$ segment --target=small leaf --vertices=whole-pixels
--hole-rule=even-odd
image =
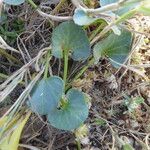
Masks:
[[[19,5],[25,2],[25,0],[4,0],[5,3],[11,5]]]
[[[64,87],[64,83],[62,79],[56,76],[54,76],[46,79],[42,79],[36,86],[32,92],[31,99],[30,98],[29,102],[33,111],[40,114],[40,115],[44,115],[48,114],[48,113],[52,108],[57,107],[58,103],[61,98],[63,94]]]
[[[73,19],[75,23],[76,24],[81,26],[85,25],[89,25],[95,22],[97,20],[102,18],[95,18],[91,16],[89,16],[91,15],[87,13],[80,9],[76,9],[74,15],[73,14]],[[112,27],[111,28],[115,34],[120,35],[121,33],[118,26],[115,25]],[[110,21],[110,20],[106,18],[105,19],[103,18],[109,25]],[[113,13],[108,13],[112,15],[110,16],[115,16],[115,14]]]
[[[99,62],[100,57],[103,56],[108,56],[115,61],[121,63],[122,65],[126,59],[131,49],[132,40],[132,36],[131,32],[130,32],[126,30],[122,30],[121,34],[120,36],[116,35],[113,33],[111,33],[108,37],[101,41],[96,44],[94,48],[94,57],[97,63],[98,60]]]
[[[75,24],[71,21],[67,21],[67,22],[62,23],[58,26],[57,26],[53,32],[52,37],[52,52],[53,56],[54,56],[58,58],[62,58],[63,56],[63,51],[66,50],[70,52],[71,54],[72,59],[76,60],[77,61],[84,60],[88,58],[90,54],[90,44],[87,36],[84,30],[79,26]]]
[[[82,25],[80,26],[85,25],[89,25],[97,20],[97,18],[94,18],[86,13],[82,10],[80,9],[76,9],[74,13],[73,18],[74,22],[78,25]]]
[[[131,98],[127,99],[129,98],[125,99],[125,103],[128,108],[129,112],[133,112],[134,110],[140,106],[140,103],[141,105],[144,101],[145,100],[141,97],[137,97],[133,99]]]
[[[124,144],[123,146],[123,150],[134,150],[134,148],[129,144]]]
[[[105,126],[106,125],[106,121],[102,119],[96,118],[94,121],[94,122],[96,125]]]
[[[59,110],[57,107],[53,109],[53,110],[49,112],[48,116],[48,120],[52,126],[53,126],[59,129],[68,130],[72,130],[78,128],[85,120],[88,116],[88,106],[86,102],[85,101],[84,94],[81,92],[75,89],[70,89],[72,90],[69,90],[66,96],[67,101],[68,101],[66,106],[63,108]]]

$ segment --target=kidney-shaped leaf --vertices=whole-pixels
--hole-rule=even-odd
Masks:
[[[44,79],[43,79],[40,81],[39,82],[33,90],[32,93],[30,101],[29,99],[29,104],[34,112],[39,113],[41,115],[47,115],[49,111],[55,107],[57,107],[58,103],[61,98],[63,94],[64,87],[64,83],[62,79],[56,76],[55,76]]]
[[[139,1],[141,0],[137,0],[135,1],[133,0],[133,3],[131,0],[131,3],[126,4],[126,5],[119,9],[113,12],[116,14],[120,16],[121,15],[129,11],[130,10],[134,9],[135,8],[139,5]],[[101,7],[102,6],[104,6],[112,3],[119,2],[119,0],[100,0]]]
[[[111,33],[108,37],[101,41],[96,44],[94,48],[94,57],[97,62],[99,60],[101,56],[108,56],[115,61],[120,63],[122,64],[124,62],[128,55],[131,49],[132,40],[132,36],[131,32],[130,32],[126,30],[122,30],[121,34],[120,36],[116,35],[113,33]]]
[[[11,5],[19,5],[25,2],[25,0],[4,0],[5,3]]]
[[[73,18],[74,22],[78,25],[82,25],[80,26],[85,25],[89,25],[98,19],[96,18],[94,18],[90,16],[85,12],[82,10],[77,8],[74,13]]]
[[[68,99],[67,106],[59,110],[60,109],[54,108],[48,115],[48,120],[52,126],[53,126],[59,129],[68,130],[72,130],[78,128],[85,120],[88,116],[88,106],[86,102],[85,103],[85,98],[83,93],[75,89],[70,89],[72,90],[69,90],[66,96],[67,101]]]
[[[66,50],[70,52],[71,54],[72,59],[73,59],[77,61],[83,60],[87,59],[90,54],[90,44],[87,36],[85,32],[82,28],[71,21],[61,23],[59,26],[58,25],[55,29],[52,34],[52,53],[55,57],[60,58],[64,57],[63,56],[63,51]]]
[[[48,120],[51,125],[59,129],[68,130],[72,130],[77,128],[84,122],[88,115],[88,106],[84,93],[81,92],[75,89],[73,89],[69,90],[64,99],[64,92],[63,94],[64,88],[64,81],[60,78],[56,76],[54,76],[47,79],[44,79],[39,82],[34,89],[30,101],[30,106],[33,111],[38,113],[42,115],[46,115],[48,116]]]

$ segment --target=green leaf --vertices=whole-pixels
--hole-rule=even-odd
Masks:
[[[4,0],[5,3],[11,5],[19,5],[25,2],[25,0]]]
[[[84,94],[81,92],[75,89],[70,89],[66,95],[66,97],[67,103],[65,107],[59,110],[57,107],[53,109],[53,110],[49,112],[48,116],[48,120],[51,124],[53,126],[59,129],[68,130],[72,130],[78,128],[85,120],[88,116],[88,106],[86,102],[85,101]]]
[[[114,13],[120,16],[129,11],[135,8],[139,5],[139,1],[141,0],[133,0],[129,2],[124,4],[124,6],[116,11],[114,11]],[[118,2],[120,1],[118,0],[100,0],[101,7],[102,6],[103,6]]]
[[[108,56],[109,57],[115,61],[121,63],[122,65],[126,59],[129,53],[130,53],[132,41],[132,36],[131,32],[130,32],[126,30],[122,30],[120,36],[116,35],[113,33],[111,33],[108,37],[101,41],[97,43],[94,47],[94,57],[97,63],[99,61],[100,57],[104,56]]]
[[[85,12],[82,10],[77,8],[74,13],[73,18],[74,22],[78,25],[82,25],[81,26],[85,25],[89,25],[97,20],[97,18],[93,18],[93,17],[89,15]]]
[[[95,22],[97,20],[102,18],[96,18],[95,18],[91,16],[89,16],[91,15],[87,13],[82,10],[77,8],[75,11],[74,16],[73,14],[73,19],[75,23],[76,24],[81,26],[85,25],[89,25]],[[111,28],[115,34],[120,35],[121,33],[119,29],[115,24],[112,28],[111,26]],[[103,18],[101,19],[103,19],[109,24],[110,23],[110,19],[104,18],[106,19]],[[115,16],[115,14],[113,13],[108,13],[112,16]]]
[[[68,130],[72,130],[77,128],[84,122],[88,115],[88,105],[86,102],[87,96],[85,99],[85,94],[75,89],[71,89],[70,88],[65,97],[63,92],[64,90],[64,81],[60,78],[56,76],[54,76],[47,79],[42,79],[36,86],[32,92],[33,93],[31,96],[30,102],[30,106],[33,111],[42,115],[46,115],[48,116],[48,120],[51,125],[59,129]]]
[[[72,59],[73,59],[77,61],[84,60],[88,58],[90,54],[90,44],[87,36],[84,30],[79,26],[75,24],[72,21],[62,22],[59,26],[58,25],[55,29],[52,34],[52,52],[53,56],[54,56],[58,58],[62,58],[63,56],[63,51],[69,51],[71,54]]]
[[[96,125],[105,126],[106,125],[106,121],[102,119],[96,118],[94,121],[94,122]]]
[[[123,145],[123,150],[134,150],[134,149],[130,144],[127,144]]]
[[[137,97],[135,98],[131,99],[133,98],[126,98],[125,100],[125,104],[128,108],[129,112],[133,112],[134,110],[140,106],[140,103],[141,105],[144,101],[145,100],[141,97]]]
[[[64,87],[64,83],[62,79],[56,76],[54,76],[46,79],[42,79],[36,86],[32,92],[31,99],[29,100],[29,104],[34,112],[41,114],[39,115],[44,115],[48,114],[49,111],[55,107],[57,107],[58,103],[61,98],[63,94]]]

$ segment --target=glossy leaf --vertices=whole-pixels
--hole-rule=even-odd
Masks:
[[[36,86],[32,92],[31,99],[29,100],[30,104],[29,104],[34,112],[41,114],[39,115],[44,115],[48,114],[48,113],[52,108],[57,107],[58,103],[61,98],[63,94],[64,86],[63,80],[60,78],[56,76],[54,76],[46,79],[42,79]]]
[[[116,35],[113,33],[112,33],[106,38],[96,44],[94,48],[94,57],[97,63],[98,60],[99,62],[100,57],[103,56],[107,56],[114,60],[114,61],[118,62],[122,64],[125,60],[130,52],[131,48],[132,40],[132,35],[129,31],[125,30],[122,30],[121,34],[120,36]]]
[[[74,22],[78,25],[82,25],[80,26],[85,25],[89,25],[98,19],[96,18],[94,18],[86,13],[82,10],[80,9],[76,9],[74,13],[73,18]]]
[[[63,108],[59,110],[60,109],[54,108],[48,115],[48,120],[52,126],[57,127],[55,128],[66,130],[72,130],[78,128],[85,120],[88,116],[88,106],[86,102],[85,101],[84,94],[81,92],[75,89],[70,89],[66,95],[66,99],[68,100],[67,106]]]
[[[77,61],[84,60],[88,58],[90,54],[90,44],[87,36],[85,32],[82,28],[71,21],[67,21],[67,22],[62,23],[58,26],[57,26],[53,32],[52,37],[52,52],[53,56],[57,57],[58,58],[62,58],[63,56],[63,51],[65,50],[70,52],[71,54],[72,59],[76,60]]]
[[[64,81],[60,78],[56,76],[54,76],[47,79],[42,79],[36,86],[32,92],[33,93],[31,96],[30,102],[30,106],[33,111],[42,115],[46,115],[48,116],[48,120],[51,125],[59,129],[68,130],[72,130],[79,127],[85,120],[87,118],[88,114],[88,105],[84,93],[81,92],[75,89],[72,89],[68,91],[65,97],[64,94]],[[61,106],[60,107],[60,108],[57,107]]]
[[[99,19],[103,19],[104,18],[95,18],[89,15],[87,14],[89,13],[85,13],[83,10],[79,9],[76,9],[74,14],[73,19],[75,23],[75,24],[83,26],[84,25],[89,25],[93,23],[97,20]],[[121,33],[118,27],[119,26],[113,25],[115,26],[111,27],[112,30],[115,34],[120,35]],[[106,18],[104,20],[109,24],[110,22],[110,20]],[[111,14],[112,16],[116,16],[115,15],[114,13],[108,13]]]
[[[3,0],[6,4],[13,5],[19,5],[25,2],[25,0]]]
[[[139,5],[139,0],[134,0],[132,3],[132,1],[121,8],[118,10],[113,12],[116,14],[120,16],[129,11],[135,8]],[[102,6],[103,6],[114,3],[119,2],[119,0],[100,0],[101,7]]]

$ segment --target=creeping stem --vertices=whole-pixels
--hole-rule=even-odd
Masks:
[[[80,71],[74,78],[74,80],[75,80],[81,77],[86,70],[92,65],[94,64],[94,58],[91,58],[91,60],[89,60],[88,64],[83,67]]]
[[[30,5],[35,9],[39,8],[38,7],[32,0],[27,0]]]
[[[89,67],[94,64],[94,60],[95,61],[93,57],[88,61],[88,64],[84,66],[83,67],[74,78],[71,82],[67,84],[66,89],[67,90],[71,87],[71,83],[76,80],[80,78]]]
[[[49,66],[49,62],[50,56],[51,55],[50,50],[48,50],[47,55],[46,61],[44,75],[45,80],[46,79],[48,75]]]
[[[67,79],[68,67],[68,59],[69,51],[68,50],[64,50],[64,70],[63,79],[66,86]]]
[[[76,142],[77,146],[77,150],[81,150],[81,145],[80,140],[77,139]]]

